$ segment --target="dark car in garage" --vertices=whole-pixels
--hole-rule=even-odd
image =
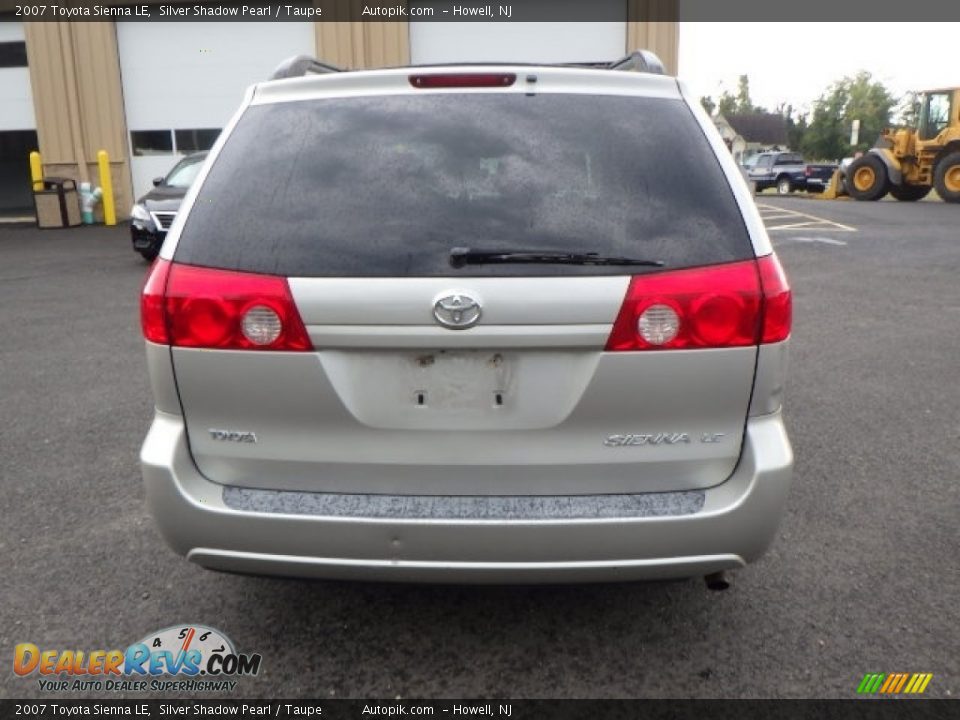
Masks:
[[[131,211],[131,237],[134,250],[142,255],[146,260],[151,261],[156,257],[186,193],[197,176],[207,155],[205,151],[183,157],[166,176],[154,179],[154,188],[135,203]]]

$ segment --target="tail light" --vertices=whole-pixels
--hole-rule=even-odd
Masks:
[[[440,74],[426,74],[410,75],[408,79],[412,86],[420,89],[443,88],[478,87],[508,87],[514,84],[517,76],[513,73],[444,73]]]
[[[220,270],[171,263],[159,258],[149,272],[141,297],[141,319],[144,336],[148,341],[182,347],[219,349],[290,351],[310,351],[312,345],[295,305],[286,278]]]
[[[792,294],[783,269],[775,255],[769,255],[758,259],[758,266],[763,297],[763,317],[761,337],[761,343],[773,343],[785,340],[790,336],[792,322]]]
[[[157,258],[149,270],[141,292],[141,327],[144,338],[151,342],[161,344],[169,344],[169,335],[164,304],[164,296],[170,268],[170,263],[162,258]]]
[[[805,167],[804,173],[806,177],[810,177],[812,174],[812,169],[808,166],[809,167]]]
[[[789,336],[791,323],[791,294],[783,271],[774,254],[759,259],[710,267],[681,270],[633,277],[606,346],[607,351],[631,351],[736,347],[783,341]]]

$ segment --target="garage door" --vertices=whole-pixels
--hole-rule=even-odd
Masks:
[[[572,62],[594,63],[611,61],[626,55],[626,0],[591,0],[591,8],[596,7],[599,17],[624,18],[617,22],[517,22],[511,23],[410,21],[410,41],[411,61],[416,64],[459,62],[493,62],[500,61],[558,63]],[[550,6],[557,4],[558,0],[526,0],[525,4],[543,6],[543,17],[550,17]],[[410,6],[434,6],[439,8],[450,3],[413,0]]]
[[[26,53],[23,24],[15,21],[2,21],[0,25],[0,212],[20,215],[31,208],[32,202],[28,157],[30,152],[37,149],[36,125]]]
[[[125,109],[129,134],[134,192],[137,197],[150,189],[152,178],[165,174],[183,154],[208,148],[237,108],[248,85],[266,79],[282,60],[297,54],[315,55],[314,26],[308,22],[249,23],[245,22],[161,23],[119,22],[117,31]]]

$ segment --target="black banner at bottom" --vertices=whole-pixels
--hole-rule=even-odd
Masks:
[[[496,718],[513,720],[544,719],[663,719],[680,720],[710,718],[752,719],[883,720],[890,718],[932,719],[960,717],[960,703],[952,700],[872,699],[854,700],[460,700],[109,700],[0,700],[0,718],[134,717],[139,718],[275,718],[286,719],[323,718],[365,720],[372,718]]]

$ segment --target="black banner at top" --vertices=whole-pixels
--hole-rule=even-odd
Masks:
[[[148,718],[191,718],[206,717],[275,718],[281,720],[374,720],[410,717],[444,718],[454,720],[473,717],[506,720],[707,720],[714,718],[737,720],[896,720],[903,717],[912,720],[944,720],[957,717],[960,702],[941,700],[876,701],[802,700],[769,701],[763,700],[396,700],[382,699],[360,700],[233,700],[155,700],[72,700],[53,697],[40,700],[0,700],[0,718],[56,718],[96,716]]]
[[[869,33],[869,22],[931,22],[960,21],[960,2],[951,0],[848,0],[663,0],[519,0],[496,2],[484,0],[386,0],[381,2],[358,0],[288,0],[277,2],[223,0],[219,2],[186,0],[0,0],[0,13],[10,13],[14,19],[31,22],[84,21],[194,22],[203,21],[270,22],[392,22],[557,22],[692,21],[729,22],[780,21],[796,22],[805,21],[858,23],[847,28],[838,28],[839,32]]]

